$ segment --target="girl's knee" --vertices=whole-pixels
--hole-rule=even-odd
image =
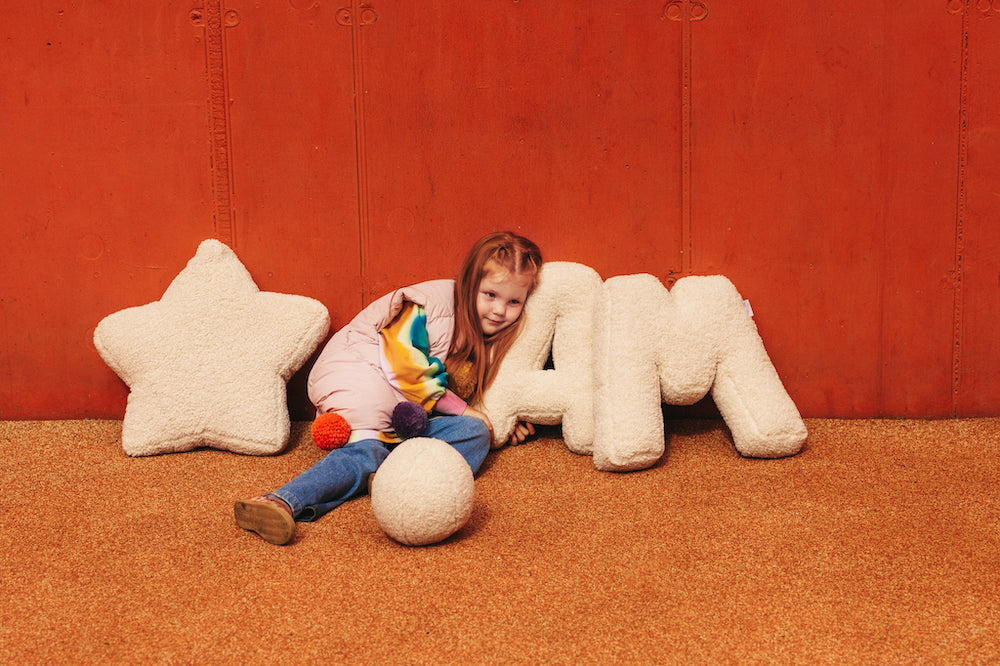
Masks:
[[[463,417],[463,419],[468,419],[467,427],[474,431],[476,438],[482,438],[484,437],[488,440],[490,436],[490,430],[486,423],[479,418],[471,417]]]
[[[492,448],[492,434],[490,430],[484,422],[476,418],[471,419],[476,422],[470,425],[470,430],[475,433],[470,439],[470,443],[469,450],[465,456],[471,467],[474,473],[477,473],[480,466]]]
[[[492,442],[492,433],[490,429],[481,419],[473,417],[462,416],[461,418],[466,420],[464,424],[467,439],[474,448],[487,451],[491,448]]]
[[[339,449],[334,449],[331,454],[340,452],[340,463],[351,465],[362,471],[367,470],[374,472],[381,464],[389,454],[388,449],[381,442],[374,440],[361,440],[356,442],[352,442]]]

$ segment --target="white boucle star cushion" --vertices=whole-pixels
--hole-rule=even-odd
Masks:
[[[279,453],[287,444],[291,428],[286,400],[287,381],[302,366],[329,331],[329,315],[322,303],[307,297],[260,291],[232,250],[218,240],[203,240],[196,254],[171,283],[159,301],[119,311],[104,318],[95,329],[94,344],[103,359],[130,388],[122,429],[122,445],[127,455],[140,456],[211,447],[243,454],[264,455]]]

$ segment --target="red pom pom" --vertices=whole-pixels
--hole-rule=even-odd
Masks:
[[[318,447],[325,450],[331,450],[343,446],[350,439],[351,429],[345,418],[335,412],[329,412],[319,415],[313,422],[311,432],[313,440]]]

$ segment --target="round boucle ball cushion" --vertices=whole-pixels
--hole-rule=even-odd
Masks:
[[[379,467],[372,481],[370,492],[372,509],[381,528],[391,538],[405,545],[425,545],[438,542],[450,536],[464,526],[472,512],[474,496],[474,479],[472,470],[460,453],[450,445],[438,439],[418,437],[406,441],[397,446]]]

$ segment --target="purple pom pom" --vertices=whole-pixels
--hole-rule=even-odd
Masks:
[[[420,435],[423,431],[427,421],[427,413],[419,404],[412,402],[406,401],[397,404],[393,411],[391,422],[393,429],[397,435],[404,439],[408,439]]]

